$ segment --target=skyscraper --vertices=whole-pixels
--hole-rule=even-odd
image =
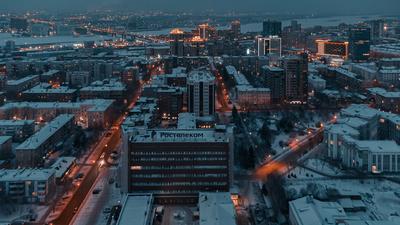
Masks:
[[[180,29],[172,29],[170,33],[170,51],[172,55],[180,56],[184,56],[184,31]]]
[[[316,40],[317,50],[317,55],[320,56],[332,56],[341,57],[347,59],[348,55],[348,42],[342,41],[323,40],[319,39],[320,40]]]
[[[234,20],[236,21],[232,21],[231,26],[231,30],[234,36],[237,37],[238,37],[241,32],[241,24],[239,20]]]
[[[27,19],[25,18],[21,18],[15,17],[10,19],[10,23],[9,25],[11,30],[19,32],[22,32],[27,31],[29,24]]]
[[[288,56],[283,59],[283,65],[285,76],[285,98],[288,103],[293,104],[303,104],[307,102],[308,96],[308,55],[304,53],[299,55],[294,55]]]
[[[265,36],[277,36],[281,37],[282,33],[282,23],[279,21],[272,20],[268,20],[263,22],[263,30],[262,34]]]
[[[215,109],[215,78],[212,74],[207,71],[192,71],[189,75],[187,82],[188,102],[188,111],[195,114],[197,116],[207,116],[214,115]]]
[[[384,31],[384,21],[380,19],[381,20],[373,20],[369,22],[371,30],[371,39],[372,41],[376,41],[383,37]]]
[[[363,61],[367,61],[369,57],[370,52],[370,48],[371,42],[370,44],[371,36],[371,29],[367,27],[359,26],[355,27],[354,27],[349,30],[349,45],[350,59],[357,62]]]
[[[271,90],[271,102],[275,104],[277,104],[281,103],[285,95],[285,78],[284,71],[282,68],[276,67],[264,66],[263,69],[263,74],[265,77],[266,82],[266,86]]]
[[[257,38],[257,52],[258,56],[273,55],[277,55],[275,56],[281,57],[281,48],[282,50],[281,38],[277,36],[270,36],[268,37],[261,37]]]

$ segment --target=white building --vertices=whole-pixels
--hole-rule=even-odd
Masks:
[[[300,198],[289,202],[289,224],[292,225],[396,225],[399,223],[395,221],[383,220],[374,220],[376,221],[367,220],[360,216],[352,215],[347,215],[345,212],[345,208],[341,204],[341,202],[324,202],[314,199],[311,195],[306,197]]]
[[[345,136],[349,135],[353,137],[358,138],[359,134],[359,132],[355,129],[345,124],[335,124],[326,128],[326,135],[325,139],[327,143],[327,151],[328,157],[335,158],[335,159],[339,158],[341,153],[340,153],[339,149],[343,141],[344,136]]]
[[[343,165],[349,168],[354,168],[359,169],[363,171],[374,172],[400,172],[400,147],[395,141],[379,140],[357,140],[349,136],[345,136],[343,142],[341,146],[341,152],[343,152],[342,161],[342,165]]]
[[[390,113],[384,112],[368,107],[368,105],[358,105],[354,104],[349,107],[342,110],[336,123],[327,127],[325,131],[325,142],[327,145],[327,154],[329,158],[336,160],[346,167],[353,168],[366,172],[400,172],[400,116]]]
[[[257,55],[260,56],[273,55],[279,58],[280,56],[281,58],[282,48],[282,40],[280,37],[276,36],[271,36],[267,37],[258,37],[256,41],[257,41]]]
[[[8,103],[0,107],[0,118],[2,119],[25,118],[37,121],[49,121],[61,114],[74,114],[76,123],[86,128],[88,127],[93,128],[104,128],[110,126],[114,117],[113,113],[113,108],[114,100],[109,99],[91,99],[79,102],[16,102]]]

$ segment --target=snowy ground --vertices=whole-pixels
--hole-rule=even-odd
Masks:
[[[310,159],[306,161],[305,160],[304,164],[306,167],[314,169],[318,171],[320,171],[326,174],[334,176],[339,175],[343,175],[343,171],[342,171],[338,168],[333,166],[326,162],[319,159]]]
[[[279,154],[288,149],[287,148],[286,146],[281,146],[280,143],[284,143],[288,142],[289,138],[289,134],[282,133],[278,135],[273,139],[273,140],[271,148],[276,151],[276,154]]]
[[[48,206],[37,205],[33,204],[27,204],[19,205],[15,204],[10,204],[4,205],[4,204],[0,206],[0,224],[5,223],[10,223],[14,221],[23,221],[28,220],[29,222],[29,218],[34,218],[41,219],[48,209]]]

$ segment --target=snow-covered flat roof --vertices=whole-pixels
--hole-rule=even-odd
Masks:
[[[360,150],[365,150],[374,153],[400,153],[400,147],[395,141],[383,140],[358,140],[354,142]]]
[[[327,127],[327,131],[329,131],[329,133],[332,133],[344,135],[358,136],[359,134],[359,132],[355,129],[346,124],[334,124]]]
[[[369,88],[368,91],[373,94],[378,95],[380,95],[387,98],[400,98],[400,92],[396,91],[398,92],[390,92],[382,88]]]
[[[0,127],[3,126],[22,126],[26,124],[30,125],[34,123],[34,120],[0,120]]]
[[[153,198],[151,194],[129,194],[125,197],[121,211],[120,216],[117,222],[117,225],[147,225],[152,213],[151,211]]]
[[[296,224],[301,225],[310,225],[335,224],[335,218],[346,218],[346,215],[342,206],[335,202],[322,202],[312,198],[310,195],[306,197],[300,198],[289,202],[289,206],[294,217],[296,221]]]
[[[10,169],[12,170],[6,169],[1,169],[0,172],[0,181],[6,182],[9,181],[47,181],[54,173],[55,172],[51,169]]]
[[[29,150],[38,148],[38,147],[51,137],[51,136],[74,118],[74,115],[68,114],[61,114],[53,120],[47,124],[41,129],[37,132],[27,139],[16,148],[16,150]]]
[[[46,94],[44,93],[53,94],[71,94],[77,92],[77,90],[75,89],[71,89],[67,87],[62,86],[58,88],[50,88],[45,84],[40,84],[30,89],[23,92],[25,94]]]
[[[68,169],[69,169],[76,159],[75,157],[59,157],[56,162],[54,162],[50,168],[54,170],[56,178],[60,178],[63,177],[63,176]]]
[[[32,80],[37,79],[40,77],[37,75],[29,75],[31,76],[27,76],[23,78],[16,80],[9,80],[7,81],[7,85],[13,86],[15,85],[19,85],[26,82]]]
[[[0,145],[1,145],[8,141],[12,139],[12,137],[10,136],[0,136]]]
[[[369,107],[368,105],[364,104],[353,104],[348,107],[344,109],[341,110],[341,114],[345,115],[346,116],[350,116],[362,118],[366,119],[370,119],[378,115],[379,113],[379,111],[375,109]]]
[[[226,192],[216,193],[207,192],[207,193],[204,192],[199,194],[199,206],[200,218],[199,225],[235,225],[236,223],[235,215],[235,211],[233,203],[231,199],[230,193]]]

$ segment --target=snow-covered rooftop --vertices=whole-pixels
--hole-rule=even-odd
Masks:
[[[1,169],[0,172],[0,181],[5,181],[3,182],[12,181],[16,181],[14,182],[23,181],[47,181],[54,173],[55,172],[51,169],[11,169],[13,170],[7,169]]]
[[[0,145],[1,145],[8,141],[12,139],[12,137],[10,136],[0,136]]]
[[[199,225],[235,225],[236,223],[235,215],[235,211],[233,203],[231,199],[230,193],[225,192],[219,193],[214,193],[209,192],[205,193],[199,193],[199,206],[200,218]]]
[[[61,114],[50,122],[37,132],[27,139],[16,148],[16,150],[27,150],[36,149],[52,136],[52,135],[60,129],[74,118],[74,115],[68,114]]]
[[[178,129],[196,129],[196,117],[194,113],[179,113],[178,118]]]
[[[59,157],[56,162],[54,162],[50,168],[54,170],[56,178],[60,178],[64,176],[65,173],[70,167],[74,162],[77,159],[74,157]]]
[[[0,127],[3,126],[22,126],[26,124],[33,124],[34,122],[34,120],[0,120]]]
[[[289,202],[289,206],[291,210],[293,216],[295,220],[298,225],[325,225],[330,224],[334,225],[336,219],[342,218],[346,218],[345,212],[342,206],[335,202],[322,202],[318,200],[314,199],[310,196],[300,198]]]
[[[7,85],[12,86],[19,85],[26,82],[32,80],[37,79],[40,77],[37,75],[29,75],[31,76],[27,76],[23,78],[16,80],[9,80],[7,81]]]
[[[116,225],[147,225],[151,217],[152,213],[151,211],[153,198],[151,194],[129,194],[125,197],[119,218]]]
[[[382,88],[369,88],[368,91],[373,94],[382,96],[388,98],[400,98],[400,92],[396,91],[398,92],[391,92],[386,90]]]

